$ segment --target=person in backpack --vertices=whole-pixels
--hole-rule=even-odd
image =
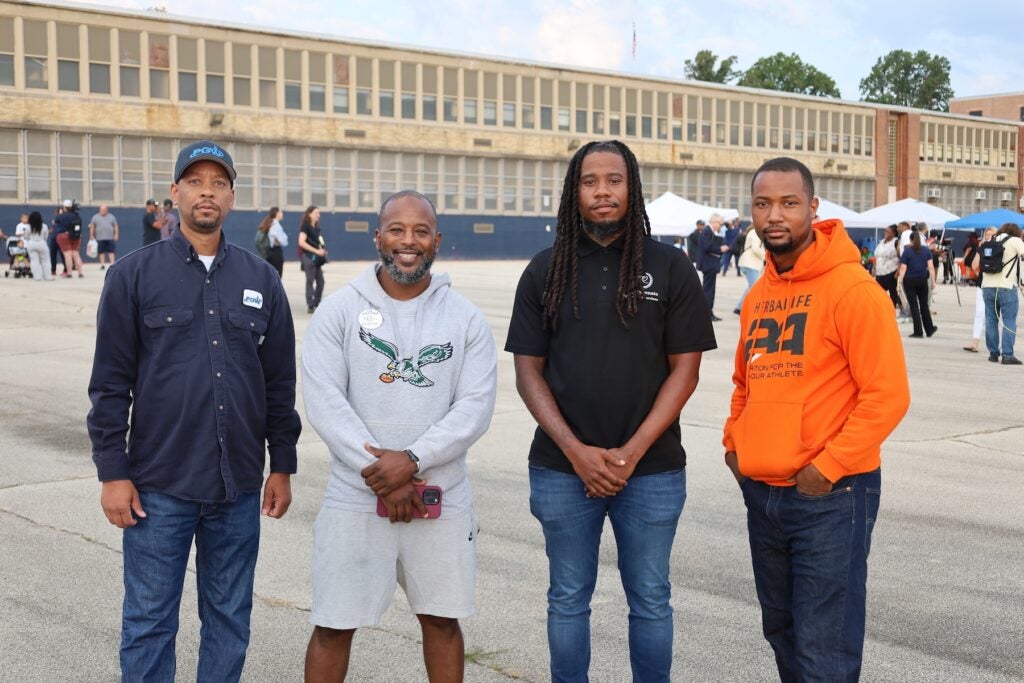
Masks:
[[[982,273],[982,296],[985,306],[985,336],[990,362],[1021,366],[1022,362],[1013,354],[1016,332],[1019,303],[1017,288],[1021,282],[1021,260],[1024,256],[1024,245],[1021,228],[1012,222],[1001,226],[992,240],[982,244],[975,259]]]
[[[71,271],[77,270],[79,279],[84,277],[80,252],[81,242],[81,218],[78,212],[79,207],[73,200],[65,199],[63,203],[63,211],[54,221],[53,227],[56,234],[56,243],[63,254],[66,268],[61,278],[72,278]]]
[[[256,237],[257,252],[278,270],[279,276],[283,276],[283,247],[288,246],[288,238],[281,224],[284,214],[280,208],[275,206],[270,209],[260,225]]]

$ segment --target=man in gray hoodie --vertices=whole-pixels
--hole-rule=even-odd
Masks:
[[[322,506],[314,525],[312,622],[314,629],[306,654],[305,674],[307,683],[345,678],[353,635],[358,627],[376,625],[392,600],[396,585],[401,585],[422,627],[426,668],[430,680],[462,680],[465,652],[458,620],[473,614],[476,524],[466,466],[467,449],[486,431],[493,413],[496,391],[496,351],[490,328],[480,311],[452,288],[448,275],[432,275],[430,269],[441,240],[435,208],[425,196],[406,190],[389,197],[382,206],[374,242],[382,260],[322,303],[311,320],[302,348],[303,394],[307,418],[331,451],[330,477]],[[424,481],[442,490],[440,517],[431,518],[416,485]]]

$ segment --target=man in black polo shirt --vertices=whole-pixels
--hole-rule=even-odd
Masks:
[[[566,174],[554,247],[538,254],[525,269],[518,287],[505,351],[514,352],[518,391],[539,425],[530,450],[531,510],[543,527],[549,560],[548,631],[552,681],[586,680],[590,659],[589,603],[596,582],[599,543],[605,515],[611,520],[618,548],[620,573],[629,606],[629,642],[633,681],[669,681],[672,654],[673,626],[668,575],[670,550],[685,498],[685,452],[680,442],[679,413],[696,387],[702,352],[717,347],[709,315],[694,268],[684,252],[651,239],[636,160],[629,148],[617,141],[587,143],[573,156]]]

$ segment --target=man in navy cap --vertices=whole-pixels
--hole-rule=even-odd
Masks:
[[[201,637],[197,677],[201,681],[238,681],[248,644],[254,573],[262,514],[276,519],[285,514],[291,502],[290,475],[296,471],[296,443],[302,426],[295,410],[295,339],[290,309],[276,270],[253,253],[227,243],[220,228],[233,205],[235,172],[231,156],[216,143],[201,141],[184,147],[178,158],[170,194],[180,210],[180,227],[170,238],[129,254],[109,267],[97,314],[97,345],[89,391],[92,407],[88,417],[93,456],[102,485],[101,506],[110,523],[123,529],[124,597],[120,658],[123,681],[174,680],[179,605],[190,551],[194,539]],[[270,475],[263,481],[266,449],[270,460]]]

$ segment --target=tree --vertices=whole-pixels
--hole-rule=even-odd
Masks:
[[[779,53],[758,59],[743,75],[737,85],[788,92],[840,98],[840,92],[833,79],[809,64],[805,64],[798,55]]]
[[[711,50],[705,49],[699,51],[692,60],[685,60],[684,76],[688,79],[708,82],[727,83],[741,76],[743,72],[732,69],[738,59],[735,55],[721,60],[720,64],[716,65],[719,59]]]
[[[860,81],[861,100],[869,102],[898,105],[938,111],[948,111],[950,98],[955,96],[950,84],[950,61],[941,55],[933,55],[924,50],[919,50],[915,53],[897,49],[878,59],[867,77]]]

